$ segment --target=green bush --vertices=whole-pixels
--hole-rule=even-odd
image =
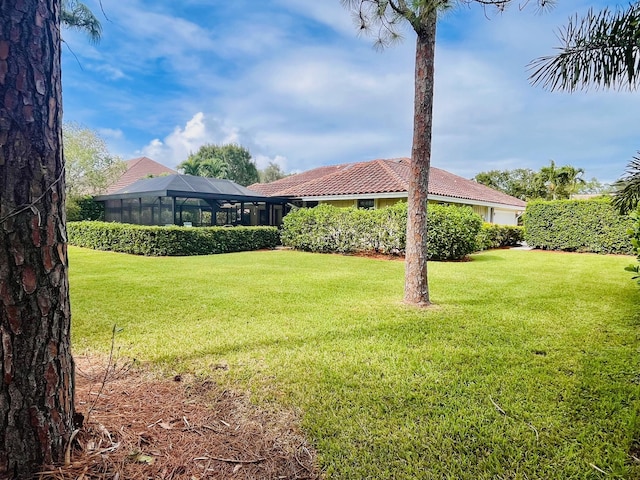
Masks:
[[[428,236],[428,258],[436,260],[458,260],[477,250],[477,236],[483,223],[481,217],[473,212],[472,208],[468,207],[444,206],[439,205],[428,205]]]
[[[376,210],[365,210],[353,208],[340,208],[325,204],[320,205],[312,209],[297,209],[291,212],[284,218],[281,236],[283,245],[302,250],[327,253],[332,252],[347,253],[372,251],[387,254],[404,254],[406,244],[407,204],[402,202],[393,206]],[[467,207],[429,205],[428,226],[428,258],[436,260],[451,260],[460,259],[475,251],[477,235],[482,223],[480,217]]]
[[[582,200],[535,201],[528,204],[524,217],[525,235],[525,240],[531,247],[544,249],[583,252],[626,254],[633,253],[633,248],[627,234],[628,230],[631,226],[631,219],[627,216],[621,216],[613,206],[609,197],[600,199]]]
[[[199,228],[144,226],[117,223],[95,222],[71,222],[67,224],[68,244],[89,248],[148,256],[178,256],[203,255],[273,248],[279,244],[279,237],[277,227],[207,227]]]
[[[520,226],[510,225],[502,225],[487,223],[483,223],[477,238],[477,250],[483,250],[516,246],[520,244],[524,241],[524,228]]]
[[[100,221],[104,220],[104,204],[100,202],[96,202],[93,197],[89,195],[79,196],[68,195],[66,199],[67,222],[75,221],[96,220]]]
[[[627,232],[631,242],[633,251],[639,262],[640,260],[640,207],[635,212],[630,213],[631,225]],[[632,277],[640,286],[640,265],[635,264],[625,267],[625,270],[637,274]]]

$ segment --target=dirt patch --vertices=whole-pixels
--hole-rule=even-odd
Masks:
[[[291,412],[274,412],[262,410],[251,404],[246,396],[223,389],[213,381],[203,381],[184,376],[160,378],[149,370],[127,366],[110,369],[105,382],[105,360],[89,356],[76,357],[76,410],[84,416],[84,424],[74,439],[70,453],[70,463],[64,467],[50,468],[37,477],[43,479],[119,479],[194,479],[320,479],[321,475],[315,464],[315,453],[297,428],[298,418]]]

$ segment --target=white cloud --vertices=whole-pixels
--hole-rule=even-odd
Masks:
[[[281,155],[277,155],[270,157],[265,155],[260,154],[253,156],[253,160],[254,160],[258,169],[263,169],[267,167],[271,163],[278,165],[283,171],[287,172],[287,158]]]
[[[118,80],[126,77],[122,70],[111,65],[106,64],[102,64],[97,66],[91,67],[96,71],[102,74],[107,78],[111,80]]]
[[[236,143],[245,146],[251,143],[249,138],[245,142],[240,129],[215,118],[207,116],[202,112],[198,112],[187,122],[184,127],[176,126],[173,131],[162,140],[155,138],[138,152],[164,164],[174,167],[178,164],[187,159],[190,154],[196,152],[203,144],[223,144]]]
[[[122,130],[121,129],[103,128],[98,128],[98,132],[102,137],[106,137],[110,139],[113,139],[118,140],[123,138],[124,134]]]

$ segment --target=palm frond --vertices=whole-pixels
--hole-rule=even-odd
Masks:
[[[621,214],[625,214],[637,208],[640,203],[640,151],[637,156],[633,157],[628,165],[624,176],[613,184],[615,190],[613,198],[613,205],[619,210]]]
[[[595,13],[592,8],[584,18],[572,17],[565,28],[559,32],[558,36],[562,45],[558,54],[539,58],[529,63],[530,81],[535,85],[542,85],[545,89],[574,91],[579,88],[586,89],[590,86],[621,89],[634,89],[640,80],[640,2],[636,2],[624,10],[611,10],[607,8]]]

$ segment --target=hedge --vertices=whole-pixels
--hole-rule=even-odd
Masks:
[[[520,244],[524,241],[524,229],[522,226],[502,225],[487,223],[483,223],[482,227],[477,238],[477,246],[478,250],[483,250],[516,246]]]
[[[297,209],[291,212],[284,218],[281,236],[282,245],[306,251],[347,253],[360,252],[377,252],[385,254],[404,254],[406,244],[407,203],[402,202],[393,206],[375,210],[367,210],[352,208],[340,208],[325,204],[320,205],[312,209]],[[475,251],[477,243],[476,238],[482,223],[482,219],[467,207],[428,205],[428,258],[436,260],[458,260]]]
[[[278,230],[274,227],[206,227],[192,228],[182,227],[142,226],[128,224],[84,221],[67,223],[68,244],[95,249],[150,256],[176,256],[203,255],[255,250],[276,247],[279,242]]]
[[[630,254],[634,252],[627,233],[632,223],[628,216],[621,216],[613,206],[609,198],[600,198],[589,200],[569,200],[541,201],[529,202],[524,216],[525,240],[529,246],[542,249],[585,252],[624,254]]]

